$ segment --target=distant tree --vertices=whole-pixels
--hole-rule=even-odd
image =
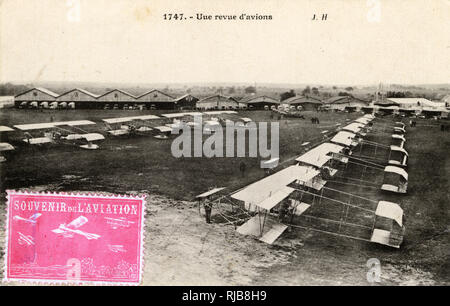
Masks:
[[[347,87],[344,89],[347,91],[353,91],[353,87],[349,87],[351,86]]]
[[[340,92],[339,91],[338,96],[350,96],[352,95],[347,92]]]
[[[256,88],[253,86],[249,86],[245,88],[245,93],[247,94],[256,93]]]
[[[189,87],[187,90],[186,88],[186,93],[190,94],[192,91],[191,87],[190,89]]]
[[[230,87],[228,89],[228,94],[230,94],[230,95],[235,93],[236,91],[236,90],[234,86]]]
[[[15,85],[11,83],[6,83],[4,84],[0,84],[0,96],[14,96],[18,94],[28,90],[32,87],[28,86],[22,85]]]
[[[295,96],[296,94],[294,90],[292,88],[290,91],[281,93],[280,97],[280,101],[283,101]]]
[[[335,90],[338,88],[335,86],[333,86],[332,89]]]
[[[319,95],[319,89],[317,87],[313,87],[311,90],[314,95]]]
[[[387,98],[405,98],[406,96],[404,92],[396,91],[398,92],[394,91],[388,91],[386,94]]]

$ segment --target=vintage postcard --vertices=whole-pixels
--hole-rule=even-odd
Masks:
[[[1,276],[5,286],[28,284],[64,285],[221,286],[380,285],[450,285],[449,246],[450,103],[450,0],[261,0],[1,0],[0,5],[0,244]],[[196,288],[173,296],[183,301],[263,301],[274,296],[267,290],[233,291],[225,294]]]

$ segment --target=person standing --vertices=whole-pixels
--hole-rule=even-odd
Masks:
[[[242,161],[239,166],[239,169],[243,178],[245,175],[246,168],[246,164]]]
[[[206,223],[210,224],[211,222],[212,203],[208,201],[205,201],[204,204],[205,213]]]

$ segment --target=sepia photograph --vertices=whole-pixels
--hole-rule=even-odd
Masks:
[[[177,301],[205,302],[265,301],[271,293],[261,286],[448,286],[450,282],[449,204],[450,200],[450,1],[326,0],[208,0],[1,0],[0,7],[0,270],[1,286],[44,285],[102,285],[187,286]],[[232,290],[223,295],[202,286],[224,286]],[[249,291],[233,291],[233,286],[249,286]]]

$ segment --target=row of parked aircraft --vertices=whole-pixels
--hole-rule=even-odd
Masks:
[[[164,114],[160,116],[152,115],[145,115],[103,119],[102,121],[106,128],[107,135],[112,136],[122,136],[149,135],[162,140],[169,138],[173,130],[184,125],[194,128],[203,128],[213,133],[215,126],[225,124],[228,118],[241,122],[243,126],[252,120],[248,118],[240,118],[235,111],[219,111],[174,113]],[[85,128],[97,124],[89,120],[78,120],[76,121],[67,121],[38,123],[14,125],[14,129],[6,126],[0,126],[0,133],[21,131],[22,142],[31,145],[59,144],[62,145],[74,145],[87,150],[95,150],[99,148],[99,142],[106,138],[102,133],[94,132],[88,132]],[[7,142],[0,142],[0,152],[12,151],[16,148]],[[194,122],[194,116],[201,115],[206,116],[209,120],[204,121],[204,125],[199,127],[197,122]],[[6,161],[5,157],[1,155],[0,161]]]
[[[210,190],[198,196],[199,205],[218,206],[217,213],[234,226],[239,233],[252,236],[271,245],[288,227],[305,229],[341,237],[376,243],[399,248],[403,240],[404,230],[404,218],[402,208],[396,203],[383,200],[376,201],[366,196],[368,192],[379,190],[400,194],[406,193],[408,176],[406,171],[408,154],[404,148],[405,138],[405,126],[401,121],[389,126],[368,114],[361,117],[343,127],[337,127],[337,133],[298,157],[292,165],[234,192],[225,195],[223,187]],[[346,184],[357,193],[352,194],[335,188]],[[369,141],[373,135],[388,143]]]

